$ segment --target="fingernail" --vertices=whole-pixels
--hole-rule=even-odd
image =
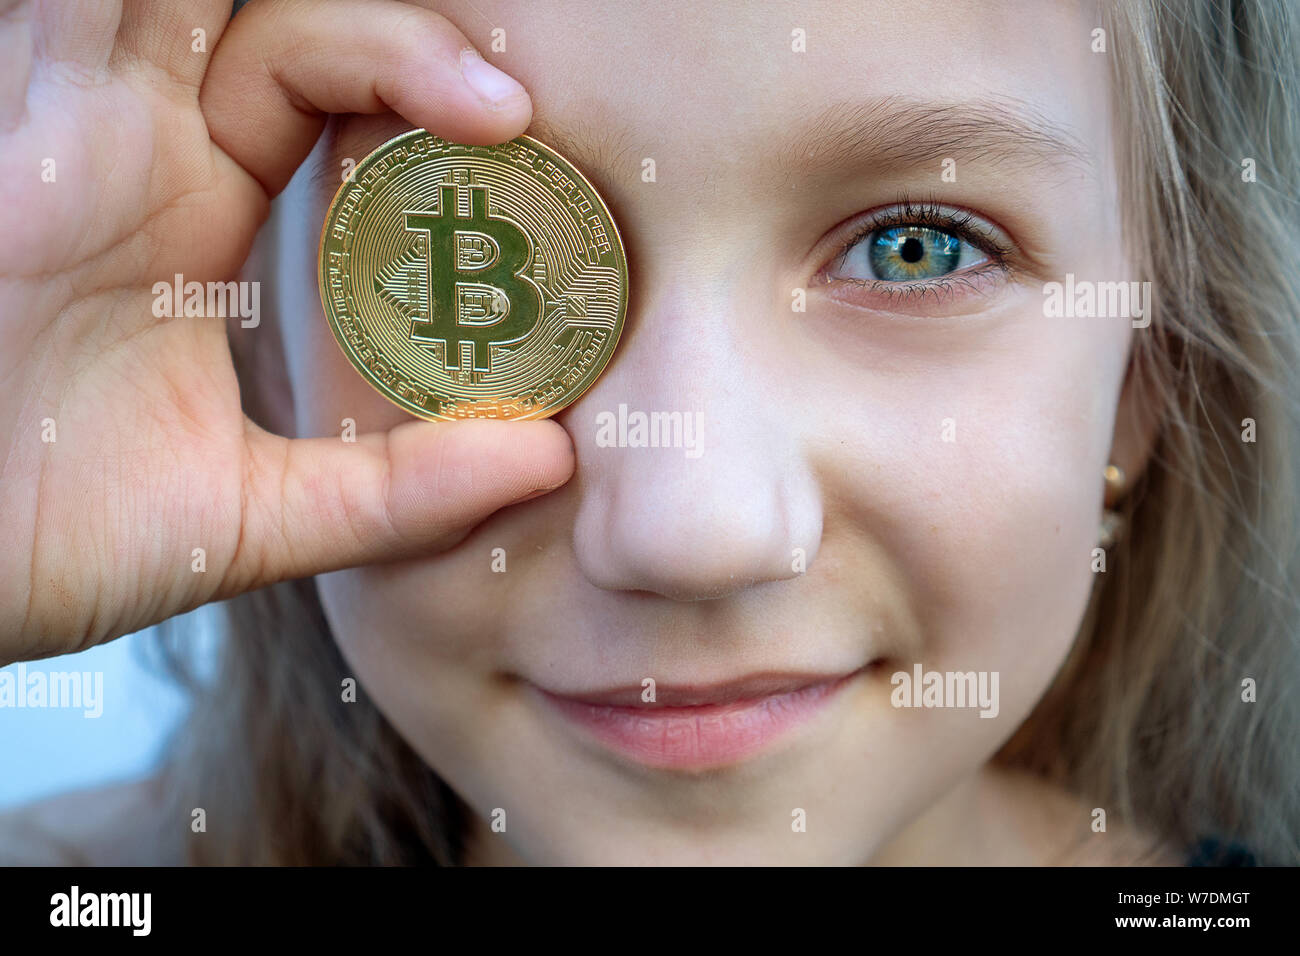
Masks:
[[[461,51],[460,64],[462,75],[467,83],[484,102],[493,107],[497,107],[507,100],[525,92],[523,87],[516,80],[487,62],[473,49],[467,48]]]

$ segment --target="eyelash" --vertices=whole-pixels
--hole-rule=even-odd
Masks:
[[[841,282],[870,289],[872,293],[893,302],[910,302],[933,294],[938,302],[957,294],[960,287],[981,291],[974,280],[998,274],[1008,274],[1014,249],[999,238],[970,213],[942,205],[931,200],[914,203],[904,196],[895,204],[867,217],[842,244],[829,263],[828,268],[843,260],[860,243],[879,230],[900,226],[924,226],[948,232],[977,249],[987,257],[986,261],[968,269],[931,279],[908,282],[846,277],[826,278],[827,283]]]

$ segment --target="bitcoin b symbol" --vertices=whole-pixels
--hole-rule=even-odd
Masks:
[[[411,320],[410,338],[419,342],[445,342],[445,365],[448,370],[461,368],[463,347],[469,345],[471,369],[481,372],[490,371],[490,345],[516,344],[531,332],[541,316],[542,294],[533,279],[520,273],[532,257],[528,236],[510,220],[488,216],[488,187],[469,185],[470,216],[458,216],[456,184],[444,183],[439,186],[439,213],[407,212],[406,229],[427,236],[426,279],[428,318]]]

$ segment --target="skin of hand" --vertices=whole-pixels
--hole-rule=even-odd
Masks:
[[[344,443],[340,438],[286,439],[257,426],[244,415],[222,318],[154,316],[152,286],[181,274],[187,283],[235,279],[274,198],[310,151],[330,113],[393,113],[446,138],[477,144],[501,143],[523,132],[531,118],[531,100],[520,84],[486,64],[459,30],[434,11],[377,0],[254,2],[231,20],[229,1],[0,0],[0,232],[11,239],[0,248],[0,533],[0,664],[83,649],[197,606],[280,580],[448,547],[497,508],[565,483],[575,466],[570,438],[555,422],[438,424],[412,421]],[[194,571],[200,547],[205,571]]]

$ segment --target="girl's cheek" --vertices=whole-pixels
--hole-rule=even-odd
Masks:
[[[1031,312],[1008,326],[1005,334],[923,364],[902,353],[867,375],[852,363],[827,366],[819,377],[834,398],[821,410],[835,425],[809,444],[827,501],[836,502],[840,514],[827,513],[827,527],[852,527],[851,540],[870,542],[861,552],[865,578],[903,581],[896,599],[905,602],[918,633],[913,647],[929,661],[945,656],[964,657],[964,669],[992,669],[998,659],[1011,669],[1035,666],[1024,654],[1063,655],[1075,633],[1094,575],[1092,567],[1112,421],[1124,364],[1125,336],[1114,328],[1049,329]]]

